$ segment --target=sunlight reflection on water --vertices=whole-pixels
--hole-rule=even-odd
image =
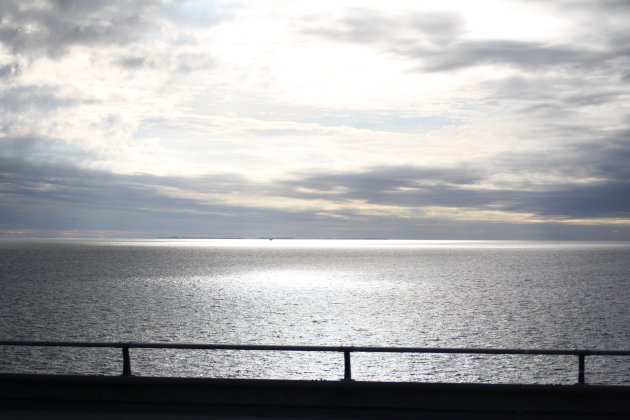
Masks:
[[[0,337],[5,339],[184,342],[250,344],[535,348],[587,348],[620,349],[630,346],[628,273],[630,269],[630,246],[626,243],[538,243],[530,241],[301,241],[263,240],[39,241],[0,241],[0,251],[3,257],[0,302]],[[469,358],[438,355],[357,355],[353,358],[357,379],[507,382],[575,382],[575,363],[555,358],[527,358],[526,366],[510,357]],[[133,351],[136,372],[143,375],[277,377],[336,380],[342,372],[340,355],[151,351]],[[74,350],[65,355],[54,350],[0,349],[0,370],[106,373],[118,374],[120,355]],[[594,380],[610,383],[629,383],[627,361],[611,363],[594,360],[588,363]]]

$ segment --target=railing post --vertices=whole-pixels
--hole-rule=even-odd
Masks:
[[[122,347],[123,359],[123,371],[122,375],[125,376],[130,376],[132,375],[131,370],[131,366],[129,352],[129,347],[124,346],[126,347]]]
[[[578,356],[579,361],[578,374],[578,384],[582,385],[585,384],[585,356],[583,353],[579,353]]]
[[[352,380],[351,375],[351,368],[350,351],[344,351],[344,380]]]

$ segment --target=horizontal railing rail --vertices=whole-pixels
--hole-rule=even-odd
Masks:
[[[630,350],[561,349],[525,349],[469,348],[402,347],[339,346],[271,345],[243,345],[221,344],[126,342],[80,342],[58,341],[12,341],[0,340],[0,346],[45,347],[108,348],[115,348],[122,349],[123,359],[123,375],[132,375],[129,349],[171,349],[194,350],[225,350],[248,351],[277,351],[300,352],[331,352],[344,353],[344,380],[352,380],[350,353],[404,353],[427,354],[473,354],[496,355],[560,355],[578,356],[578,384],[585,384],[585,357],[590,356],[630,356]]]

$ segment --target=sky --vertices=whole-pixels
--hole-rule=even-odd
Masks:
[[[351,1],[235,1],[1,0],[0,5],[0,237],[236,237],[593,240],[630,240],[630,25],[630,0]]]

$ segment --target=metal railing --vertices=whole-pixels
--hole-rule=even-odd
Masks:
[[[599,350],[577,349],[520,349],[442,348],[420,347],[377,347],[355,346],[307,346],[275,345],[240,345],[218,344],[166,343],[120,342],[80,342],[26,341],[0,341],[0,346],[55,347],[62,347],[117,348],[121,349],[123,358],[123,376],[132,376],[130,349],[164,349],[261,351],[302,352],[332,352],[343,353],[344,359],[344,380],[352,380],[351,359],[351,353],[405,353],[428,354],[473,354],[496,355],[569,355],[578,357],[578,384],[585,384],[585,357],[590,356],[630,356],[630,350]]]

